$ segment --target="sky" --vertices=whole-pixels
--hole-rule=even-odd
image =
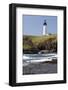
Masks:
[[[45,16],[31,15],[26,15],[22,16],[23,18],[23,31],[24,35],[42,35],[43,26],[44,20],[46,20],[47,26],[47,32],[50,33],[54,34],[57,33],[57,16]]]

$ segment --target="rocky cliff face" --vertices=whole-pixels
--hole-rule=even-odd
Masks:
[[[52,52],[57,52],[57,36],[55,35],[50,35],[46,36],[24,36],[23,41],[23,49],[24,53],[30,54],[33,53],[31,54],[35,53],[34,54],[39,52],[44,53],[49,52],[47,53]]]

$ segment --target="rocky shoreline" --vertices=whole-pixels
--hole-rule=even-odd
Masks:
[[[40,62],[36,63],[31,63],[25,66],[23,66],[23,75],[27,75],[36,74],[46,74],[53,73],[57,73],[57,60],[51,60],[53,61],[49,61],[38,63]]]

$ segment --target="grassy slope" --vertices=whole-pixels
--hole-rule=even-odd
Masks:
[[[54,33],[54,35],[42,36],[34,36],[28,35],[30,36],[25,36],[23,37],[27,37],[32,40],[33,43],[37,45],[38,44],[41,42],[43,42],[51,38],[56,40],[57,38],[57,37]]]
[[[32,44],[38,45],[41,41],[41,43],[45,41],[46,40],[50,39],[51,38],[55,40],[57,40],[57,35],[55,34],[51,35],[45,36],[34,36],[28,35],[24,35],[24,37],[26,37],[32,41],[34,43]],[[31,48],[31,46],[30,46],[26,44],[25,43],[24,48],[28,49],[26,48]]]

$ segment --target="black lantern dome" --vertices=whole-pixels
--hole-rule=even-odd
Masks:
[[[44,24],[42,25],[47,25],[46,20],[44,20]]]

